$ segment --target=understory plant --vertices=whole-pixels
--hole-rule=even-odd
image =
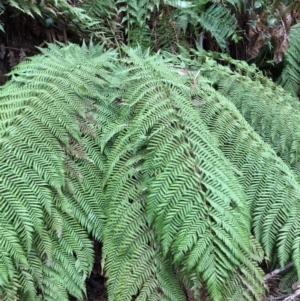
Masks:
[[[298,103],[290,94],[266,78],[253,67],[233,60],[224,55],[202,52],[180,54],[160,53],[153,55],[148,51],[123,47],[122,58],[114,51],[104,51],[104,46],[78,46],[71,44],[63,47],[51,45],[38,56],[33,57],[20,64],[10,73],[11,79],[0,91],[0,249],[0,295],[2,300],[68,300],[70,294],[81,300],[85,294],[85,281],[90,274],[93,263],[93,239],[102,243],[102,266],[110,301],[155,300],[183,301],[192,298],[199,300],[205,291],[208,300],[261,300],[267,292],[263,277],[262,263],[274,267],[282,267],[292,262],[293,268],[288,276],[296,281],[300,275],[300,195],[297,138],[289,135],[291,130],[296,136]]]

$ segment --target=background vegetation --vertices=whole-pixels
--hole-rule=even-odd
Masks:
[[[299,1],[190,0],[146,0],[24,1],[1,1],[0,54],[3,87],[0,96],[0,300],[63,300],[86,298],[86,282],[106,285],[108,300],[168,300],[172,301],[197,300],[295,300],[300,294],[298,283],[300,275],[300,135],[299,122],[300,54]]]

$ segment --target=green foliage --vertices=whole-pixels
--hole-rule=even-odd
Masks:
[[[195,1],[192,6],[185,9],[178,9],[175,12],[175,17],[178,21],[178,26],[185,31],[187,30],[189,26],[193,26],[191,30],[195,32],[197,41],[198,43],[202,44],[201,36],[203,35],[203,31],[210,33],[216,40],[217,44],[223,50],[227,50],[227,41],[232,40],[237,41],[238,37],[237,35],[236,20],[235,16],[232,13],[229,8],[228,8],[222,4],[213,4],[209,5],[206,3],[210,1]]]
[[[153,0],[149,1],[143,0],[131,0],[127,1],[123,0],[119,0],[115,3],[119,5],[118,13],[123,13],[123,16],[122,23],[126,22],[127,24],[126,30],[130,30],[131,26],[133,25],[137,25],[141,28],[145,26],[146,21],[150,19],[150,15],[153,10],[155,7],[159,7],[160,0]]]
[[[97,183],[101,177],[101,168],[95,162],[101,162],[101,153],[96,147],[92,120],[90,116],[93,109],[93,99],[104,81],[98,78],[98,74],[104,75],[111,63],[112,54],[107,53],[99,57],[99,51],[95,51],[97,56],[88,55],[83,49],[78,53],[77,47],[69,46],[61,50],[52,46],[45,54],[18,66],[12,73],[13,81],[4,86],[0,94],[1,120],[0,124],[1,138],[0,156],[1,168],[0,184],[1,196],[1,215],[0,219],[1,235],[0,241],[1,251],[0,265],[1,275],[1,300],[16,300],[19,294],[25,300],[68,300],[68,292],[80,299],[85,289],[85,280],[91,270],[93,262],[93,246],[88,236],[88,232],[98,239],[102,239],[102,234],[104,222],[102,190],[98,188]]]
[[[240,28],[239,20],[246,14],[247,4],[244,0],[213,1],[205,0],[198,1],[156,0],[147,1],[143,0],[111,0],[103,1],[89,0],[81,1],[51,0],[37,4],[33,1],[13,0],[5,0],[0,7],[4,12],[8,6],[13,6],[17,12],[22,12],[33,17],[37,17],[46,27],[50,27],[52,32],[58,31],[57,35],[53,33],[53,40],[58,39],[66,41],[71,36],[66,34],[66,29],[72,32],[72,36],[76,35],[78,39],[91,38],[95,41],[105,43],[108,48],[119,48],[120,53],[122,44],[133,46],[140,45],[143,49],[150,48],[155,50],[162,49],[177,53],[177,44],[189,48],[199,43],[203,47],[215,50],[219,49],[229,52],[230,46],[243,38],[240,34],[246,28]],[[3,25],[5,30],[5,22]]]
[[[239,110],[248,122],[262,138],[266,142],[272,146],[276,153],[296,174],[299,182],[300,176],[300,163],[299,126],[298,120],[300,117],[300,107],[298,99],[290,95],[279,86],[275,84],[256,69],[255,65],[249,66],[248,64],[236,61],[224,55],[214,54],[209,54],[205,52],[194,52],[198,60],[189,61],[188,64],[201,67],[201,74],[208,78],[215,89],[233,103]]]
[[[206,10],[201,13],[198,19],[200,25],[204,30],[209,32],[216,40],[221,49],[226,49],[227,47],[226,42],[230,39],[237,41],[238,37],[236,31],[236,20],[229,9],[221,5],[212,5]]]
[[[300,41],[300,23],[293,25],[289,34],[289,45],[285,54],[284,59],[284,68],[280,76],[276,82],[281,85],[285,89],[291,92],[295,97],[299,91],[300,87],[300,67],[299,63]]]
[[[227,0],[223,1],[224,4],[228,6],[230,5],[235,8],[238,12],[242,12],[242,10],[246,8],[249,3],[247,2],[249,1],[243,0]],[[216,2],[218,3],[218,1],[213,1]]]
[[[261,242],[267,255],[274,266],[278,264],[283,267],[289,261],[294,261],[299,278],[299,212],[299,160],[297,146],[299,128],[298,124],[299,106],[298,101],[266,78],[252,66],[235,61],[223,55],[212,54],[219,59],[220,65],[206,53],[196,53],[196,60],[184,59],[189,68],[201,67],[201,76],[206,77],[207,85],[203,78],[199,78],[201,92],[194,96],[200,115],[214,135],[218,138],[219,146],[240,176],[239,179],[245,190],[253,219],[253,230],[257,239]],[[260,137],[256,135],[251,127],[242,118],[236,106],[253,127],[276,151],[276,155],[269,145],[262,142]],[[298,177],[276,156],[281,157],[296,173]],[[233,71],[223,63],[230,65]],[[236,107],[227,101],[229,100],[234,103]]]
[[[290,293],[294,290],[292,288],[295,283],[297,283],[298,279],[299,279],[297,274],[295,270],[296,269],[292,269],[284,273],[284,274],[281,279],[279,288],[280,288],[281,291]]]
[[[279,261],[280,265],[282,266],[292,259],[298,261],[298,242],[297,238],[299,234],[299,199],[300,188],[295,176],[283,162],[276,155],[269,145],[265,144],[243,118],[232,104],[225,98],[219,95],[210,87],[202,85],[199,97],[199,101],[206,100],[199,111],[200,116],[218,139],[220,148],[230,161],[233,167],[240,175],[239,179],[246,192],[248,204],[253,218],[252,225],[255,236],[261,243],[268,257],[276,260],[274,253],[278,253]],[[298,272],[300,267],[295,262]]]
[[[159,8],[160,0],[122,0],[117,0],[116,5],[118,8],[118,13],[122,19],[120,23],[124,26],[125,30],[126,38],[126,45],[135,45],[139,44],[146,48],[151,46],[151,31],[148,25],[148,21],[151,19],[151,14],[154,10]]]
[[[204,290],[211,300],[260,300],[264,294],[263,273],[258,265],[266,255],[273,266],[293,261],[295,268],[287,274],[282,283],[289,285],[300,273],[300,205],[299,201],[300,189],[298,179],[290,167],[296,171],[296,135],[286,139],[289,131],[297,132],[296,124],[298,104],[290,95],[267,79],[254,68],[216,53],[194,52],[192,58],[183,52],[179,57],[165,53],[153,55],[140,49],[123,48],[124,58],[117,60],[115,51],[104,52],[101,46],[81,47],[71,45],[64,47],[51,46],[40,55],[20,64],[11,72],[12,80],[0,90],[0,196],[1,200],[0,229],[0,293],[4,300],[68,300],[68,293],[81,299],[85,291],[84,283],[91,270],[93,259],[92,245],[89,235],[102,242],[102,263],[107,281],[109,300],[154,300],[185,301],[187,292],[198,299],[200,290]],[[275,94],[279,100],[274,102]]]
[[[90,15],[88,15],[86,11],[78,6],[78,3],[71,3],[65,0],[58,0],[41,1],[38,5],[36,1],[28,0],[30,1],[18,0],[6,0],[1,2],[1,6],[2,14],[8,5],[16,9],[17,12],[22,12],[32,17],[33,18],[38,17],[42,19],[46,27],[53,25],[55,23],[59,23],[65,26],[74,32],[88,34],[89,34],[93,31],[97,33],[99,30],[99,21],[98,21]],[[4,28],[5,31],[5,25]]]
[[[133,248],[132,241],[127,241],[119,227],[133,231],[141,232],[141,225],[136,223],[141,219],[140,203],[146,203],[147,223],[154,228],[163,256],[172,260],[184,276],[195,272],[199,279],[206,282],[208,291],[213,300],[221,300],[225,289],[224,278],[230,279],[244,264],[250,253],[249,234],[249,218],[243,192],[231,170],[226,168],[229,164],[220,152],[204,126],[195,113],[189,99],[189,80],[179,77],[174,71],[168,69],[160,56],[155,57],[129,50],[129,58],[124,60],[129,67],[121,88],[125,92],[118,97],[127,101],[121,103],[123,110],[122,117],[130,114],[128,125],[122,125],[122,130],[115,139],[113,151],[108,157],[108,166],[105,172],[109,195],[108,199],[115,199],[116,206],[110,200],[111,214],[117,224],[107,227],[109,244],[106,253],[111,253],[114,248],[120,250],[120,242]],[[124,282],[129,273],[123,272],[122,290],[117,287],[119,269],[112,270],[111,266],[120,267],[113,258],[107,266],[108,276],[114,282],[109,290],[113,294],[126,289]],[[145,250],[134,250],[125,253],[127,257],[132,253],[149,262],[151,257],[144,258]],[[116,229],[116,242],[111,241],[114,237],[110,229]],[[151,238],[142,239],[152,245]],[[131,220],[132,225],[124,223],[128,214],[127,223]],[[260,282],[259,271],[255,281]],[[255,270],[255,266],[251,262],[250,269]],[[137,291],[132,291],[130,295],[137,295]],[[135,277],[142,278],[142,274]],[[138,266],[143,263],[134,263]]]
[[[153,57],[130,50],[122,68],[112,78],[114,53],[101,54],[101,48],[97,47],[90,51],[73,46],[60,49],[52,46],[45,54],[19,65],[11,74],[13,79],[1,91],[1,109],[3,120],[1,125],[2,201],[6,209],[2,210],[1,222],[6,231],[2,238],[1,289],[7,300],[15,300],[17,293],[25,300],[66,300],[68,292],[80,298],[84,289],[84,280],[90,271],[93,258],[87,231],[103,242],[103,261],[108,279],[108,289],[111,300],[131,300],[132,294],[139,300],[186,300],[178,283],[180,278],[194,275],[201,281],[206,282],[206,287],[213,300],[221,300],[225,289],[223,278],[231,279],[236,274],[241,281],[247,269],[254,272],[252,280],[260,284],[261,276],[255,262],[259,257],[250,246],[249,216],[243,191],[231,170],[226,168],[228,163],[195,113],[189,100],[189,81],[167,68],[160,56]],[[103,231],[104,216],[107,220]],[[178,159],[183,163],[177,167]]]

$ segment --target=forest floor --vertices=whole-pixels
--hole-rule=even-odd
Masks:
[[[94,241],[95,262],[94,264],[92,273],[90,278],[86,280],[87,288],[87,299],[84,301],[104,301],[108,300],[107,296],[107,292],[105,286],[105,279],[103,275],[101,264],[101,244],[98,242]]]
[[[92,277],[87,280],[87,297],[86,301],[104,301],[108,300],[107,297],[107,293],[106,289],[104,285],[104,278],[102,277],[98,277],[92,278]]]

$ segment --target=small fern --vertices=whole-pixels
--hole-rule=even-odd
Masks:
[[[236,23],[236,19],[231,13],[230,9],[222,4],[215,4],[207,5],[207,1],[202,1],[198,2],[196,0],[194,4],[190,7],[185,9],[181,9],[175,12],[177,16],[179,28],[180,26],[185,32],[190,24],[194,29],[197,34],[197,42],[203,47],[201,37],[204,31],[209,33],[215,38],[218,45],[223,51],[227,49],[227,41],[232,40],[237,41],[238,37],[237,34]]]
[[[198,21],[201,27],[205,30],[211,33],[211,34],[216,40],[221,49],[226,49],[227,45],[226,40],[231,39],[237,42],[236,25],[236,21],[235,17],[231,14],[230,10],[222,5],[212,5],[206,10],[201,13],[199,17]]]
[[[118,7],[118,14],[122,16],[121,24],[126,24],[125,30],[127,43],[129,45],[136,45],[138,44],[145,45],[145,49],[146,48],[151,46],[151,32],[148,26],[148,21],[150,20],[151,14],[154,10],[159,8],[160,0],[131,0],[127,1],[123,0],[117,0],[116,3]]]
[[[277,81],[283,88],[290,92],[296,97],[299,91],[300,87],[300,68],[298,55],[300,50],[299,46],[300,44],[300,33],[299,35],[300,24],[298,23],[291,27],[289,35],[289,44],[286,52],[284,56],[284,67],[282,72],[280,76]]]

